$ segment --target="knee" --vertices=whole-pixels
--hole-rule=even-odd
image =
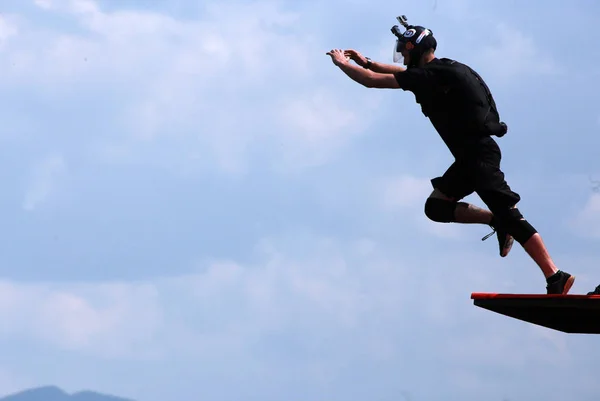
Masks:
[[[499,212],[494,212],[495,218],[503,227],[516,241],[522,245],[529,240],[532,236],[536,234],[537,230],[526,220],[524,218],[520,211],[516,207]]]
[[[455,221],[455,211],[457,202],[443,199],[430,197],[425,203],[424,210],[426,216],[431,220],[436,222],[440,222],[447,223]]]

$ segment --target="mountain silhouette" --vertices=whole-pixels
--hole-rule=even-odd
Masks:
[[[67,393],[61,389],[55,386],[45,386],[42,387],[30,389],[1,398],[0,401],[135,401],[128,399],[102,394],[91,391],[83,391],[72,394]]]

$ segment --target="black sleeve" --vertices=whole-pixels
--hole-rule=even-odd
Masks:
[[[408,91],[414,92],[419,89],[427,85],[427,82],[430,78],[428,73],[425,69],[419,68],[410,68],[403,71],[395,73],[394,75],[401,89]]]

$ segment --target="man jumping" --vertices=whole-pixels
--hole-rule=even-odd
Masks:
[[[432,31],[421,26],[408,25],[404,16],[397,18],[406,29],[402,34],[396,24],[391,30],[397,37],[393,55],[394,63],[403,62],[404,67],[397,64],[385,64],[373,61],[354,50],[333,49],[327,53],[335,64],[351,79],[368,88],[402,89],[414,93],[417,102],[453,155],[455,160],[443,175],[432,180],[433,191],[425,202],[424,211],[427,217],[436,222],[445,223],[486,224],[494,230],[484,240],[495,232],[498,238],[500,257],[507,257],[514,240],[518,241],[540,268],[545,276],[547,294],[568,294],[576,277],[558,269],[549,255],[540,235],[532,225],[524,219],[516,205],[522,198],[508,186],[500,166],[502,152],[492,136],[502,137],[507,131],[507,125],[501,121],[493,96],[483,79],[469,66],[447,58],[437,58],[434,53],[438,45]],[[460,200],[473,193],[477,193],[490,210],[482,209]]]

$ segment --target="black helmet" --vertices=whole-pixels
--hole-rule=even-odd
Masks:
[[[408,25],[406,17],[404,15],[396,18],[407,29],[401,34],[399,27],[395,24],[391,29],[391,30],[397,38],[393,56],[394,62],[398,63],[403,61],[402,51],[408,50],[410,55],[410,62],[407,67],[413,67],[417,65],[422,55],[427,51],[431,49],[435,50],[437,46],[437,42],[433,35],[432,31],[422,26],[412,25]]]

